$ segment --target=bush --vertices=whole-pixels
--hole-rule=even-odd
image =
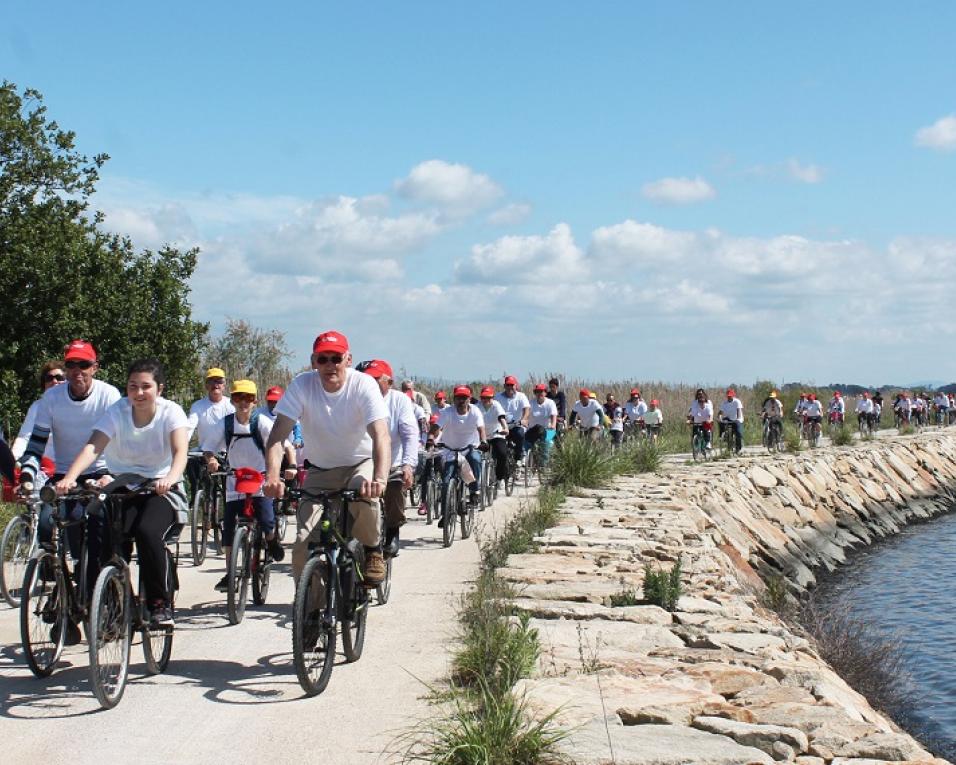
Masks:
[[[643,597],[644,601],[670,611],[675,610],[682,591],[681,578],[682,563],[680,555],[668,573],[660,569],[654,570],[650,564],[645,565],[644,570]]]
[[[566,487],[595,488],[605,483],[616,474],[618,465],[614,456],[604,444],[572,432],[565,435],[558,446],[553,450],[550,464],[552,485]]]
[[[785,425],[784,430],[784,440],[787,451],[794,453],[802,451],[805,447],[801,440],[800,432],[795,426]]]
[[[618,452],[617,457],[620,472],[632,474],[655,472],[660,469],[663,459],[663,452],[659,446],[646,440],[639,440],[625,446]]]
[[[833,428],[831,435],[831,443],[836,446],[844,446],[851,445],[854,439],[852,431],[844,426]]]

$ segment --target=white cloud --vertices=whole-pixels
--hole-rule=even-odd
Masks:
[[[487,175],[476,172],[466,165],[446,162],[438,159],[423,162],[414,167],[406,178],[395,182],[394,187],[399,194],[412,200],[436,205],[453,214],[466,215],[490,206],[504,195],[503,189]]]
[[[796,159],[790,158],[786,164],[787,171],[792,179],[808,184],[815,184],[821,182],[824,177],[824,169],[814,164],[809,164],[803,165]]]
[[[664,178],[645,184],[642,188],[642,193],[645,198],[658,203],[669,204],[690,204],[708,200],[716,197],[716,191],[706,180],[699,176],[693,179],[684,177],[676,178]]]
[[[956,147],[956,113],[941,118],[931,125],[919,129],[915,135],[915,144],[920,147],[943,151],[953,151]]]
[[[520,224],[529,218],[532,212],[532,205],[525,203],[512,203],[492,212],[488,217],[488,222],[493,225],[502,226]]]
[[[470,258],[455,265],[455,278],[458,283],[474,282],[503,285],[526,283],[549,285],[571,282],[584,277],[587,272],[583,254],[575,243],[569,225],[560,222],[545,236],[505,236],[491,243],[472,246]]]

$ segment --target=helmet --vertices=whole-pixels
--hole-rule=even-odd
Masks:
[[[516,377],[509,375],[504,378],[504,385],[513,385],[517,386],[518,382]]]
[[[535,385],[533,389],[535,393],[540,392],[545,392],[547,391],[547,387],[544,383],[540,383]]]
[[[251,380],[243,379],[234,381],[231,386],[231,396],[238,393],[245,394],[250,394],[255,397],[257,394],[257,389],[256,384]]]
[[[454,387],[453,394],[455,397],[464,396],[470,398],[472,394],[472,391],[470,387],[465,385],[462,385]]]
[[[494,397],[495,393],[493,386],[484,386],[480,392],[480,397],[485,398],[490,398]]]

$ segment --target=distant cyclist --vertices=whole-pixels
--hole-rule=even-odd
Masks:
[[[463,453],[471,469],[473,480],[468,484],[469,494],[469,502],[473,505],[477,505],[479,500],[479,482],[481,470],[481,463],[477,448],[486,441],[483,415],[477,406],[471,403],[472,392],[470,387],[462,385],[453,388],[454,406],[443,410],[439,418],[438,425],[441,430],[440,444],[446,447],[443,451],[443,493],[451,479],[457,455],[453,450],[468,450]],[[443,526],[440,520],[439,527]]]
[[[705,439],[705,448],[708,450],[712,449],[712,429],[714,413],[713,405],[704,390],[699,388],[695,392],[695,397],[689,409],[687,417],[689,422],[696,428],[702,428]]]
[[[858,425],[862,431],[864,421],[871,427],[873,424],[873,404],[868,391],[864,391],[861,396],[857,399],[855,409],[858,421]]]
[[[532,449],[539,442],[544,443],[544,456],[547,460],[547,455],[555,436],[557,423],[557,408],[555,402],[546,397],[547,389],[545,385],[540,383],[534,386],[534,398],[531,402],[529,424],[525,437],[527,449]]]
[[[594,440],[598,439],[601,432],[603,409],[599,403],[591,397],[591,393],[586,387],[579,390],[579,399],[572,407],[569,424],[572,428],[578,422],[583,434]]]
[[[660,436],[663,425],[663,414],[659,406],[659,401],[656,399],[652,399],[649,404],[647,410],[644,414],[643,418],[645,425],[648,439],[655,442]]]
[[[29,408],[20,430],[11,447],[14,458],[19,460],[25,451],[34,427],[36,416],[40,406],[40,399],[37,399]],[[41,395],[51,388],[65,382],[66,378],[63,369],[63,361],[48,361],[42,365],[39,375],[39,386]],[[55,452],[52,442],[48,441],[44,457],[55,462]]]
[[[550,378],[548,386],[547,398],[551,399],[555,403],[557,410],[557,414],[559,422],[564,422],[567,417],[566,397],[564,391],[559,389],[559,380],[556,378]]]
[[[731,427],[734,431],[734,451],[738,453],[742,450],[743,442],[743,426],[744,418],[743,405],[737,397],[735,389],[729,387],[726,392],[726,399],[721,403],[720,408],[719,434],[722,435],[726,428]]]
[[[770,427],[776,427],[778,434],[782,434],[783,422],[783,405],[779,398],[778,391],[774,389],[770,391],[769,395],[763,402],[761,406],[761,416],[763,420],[769,423]]]
[[[483,416],[486,435],[495,463],[495,474],[499,482],[507,478],[507,436],[509,432],[505,412],[500,403],[494,398],[495,392],[493,386],[484,386],[480,392],[480,402],[478,406]]]
[[[526,395],[517,389],[517,378],[510,375],[505,377],[503,391],[497,394],[496,399],[504,410],[509,428],[508,440],[514,452],[516,462],[521,463],[524,455],[525,442],[525,434],[530,416],[530,403]]]
[[[834,424],[843,425],[845,418],[845,403],[840,390],[836,390],[833,395],[828,405],[829,423]]]

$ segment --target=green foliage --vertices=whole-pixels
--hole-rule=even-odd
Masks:
[[[836,446],[844,446],[851,445],[854,439],[852,431],[848,428],[843,426],[833,428],[830,435],[832,444]]]
[[[681,576],[682,563],[680,555],[668,572],[658,568],[656,569],[649,564],[645,565],[644,570],[643,597],[644,601],[670,611],[675,610],[682,591]]]
[[[624,607],[638,605],[642,600],[635,589],[627,585],[622,577],[621,582],[622,589],[619,592],[611,594],[609,598],[609,605],[612,607]]]
[[[661,447],[642,438],[624,445],[615,456],[618,464],[619,472],[630,474],[636,474],[659,471],[663,461],[663,452]]]
[[[794,453],[802,451],[805,447],[801,440],[800,433],[797,427],[787,422],[784,426],[784,440],[787,451]]]
[[[786,618],[792,616],[792,602],[788,594],[786,578],[779,574],[774,574],[766,580],[764,589],[760,595],[760,601],[767,608],[777,613]]]
[[[91,341],[100,353],[102,370],[99,377],[124,386],[126,366],[138,356],[157,356],[167,365],[167,395],[175,398],[194,378],[206,326],[191,320],[188,280],[196,267],[197,250],[182,252],[172,247],[135,253],[129,239],[104,233],[97,228],[101,218],[86,211],[106,155],[98,155],[91,160],[74,150],[74,137],[48,118],[39,93],[27,89],[21,97],[12,83],[4,82],[0,89],[0,324],[4,329],[0,345],[0,420],[9,429],[19,422],[31,402],[37,397],[36,370],[45,360],[59,357],[65,344],[77,336]]]
[[[906,424],[899,428],[899,435],[912,435],[916,432],[914,426],[910,424]]]
[[[207,368],[215,366],[224,369],[229,380],[250,379],[257,383],[262,399],[265,389],[273,385],[287,385],[293,374],[284,363],[293,355],[288,348],[285,333],[278,330],[265,330],[258,328],[243,320],[229,319],[222,335],[211,340],[204,353],[202,367]]]
[[[501,533],[495,534],[482,544],[481,555],[482,560],[481,565],[484,570],[491,570],[505,565],[508,555],[526,553],[533,548],[535,536],[555,525],[560,517],[560,505],[566,496],[561,488],[543,487],[539,490],[537,501],[523,508],[508,521]]]
[[[565,487],[595,488],[605,483],[618,472],[618,465],[614,456],[606,445],[569,431],[552,452],[550,465],[551,471],[551,482],[555,485]]]

